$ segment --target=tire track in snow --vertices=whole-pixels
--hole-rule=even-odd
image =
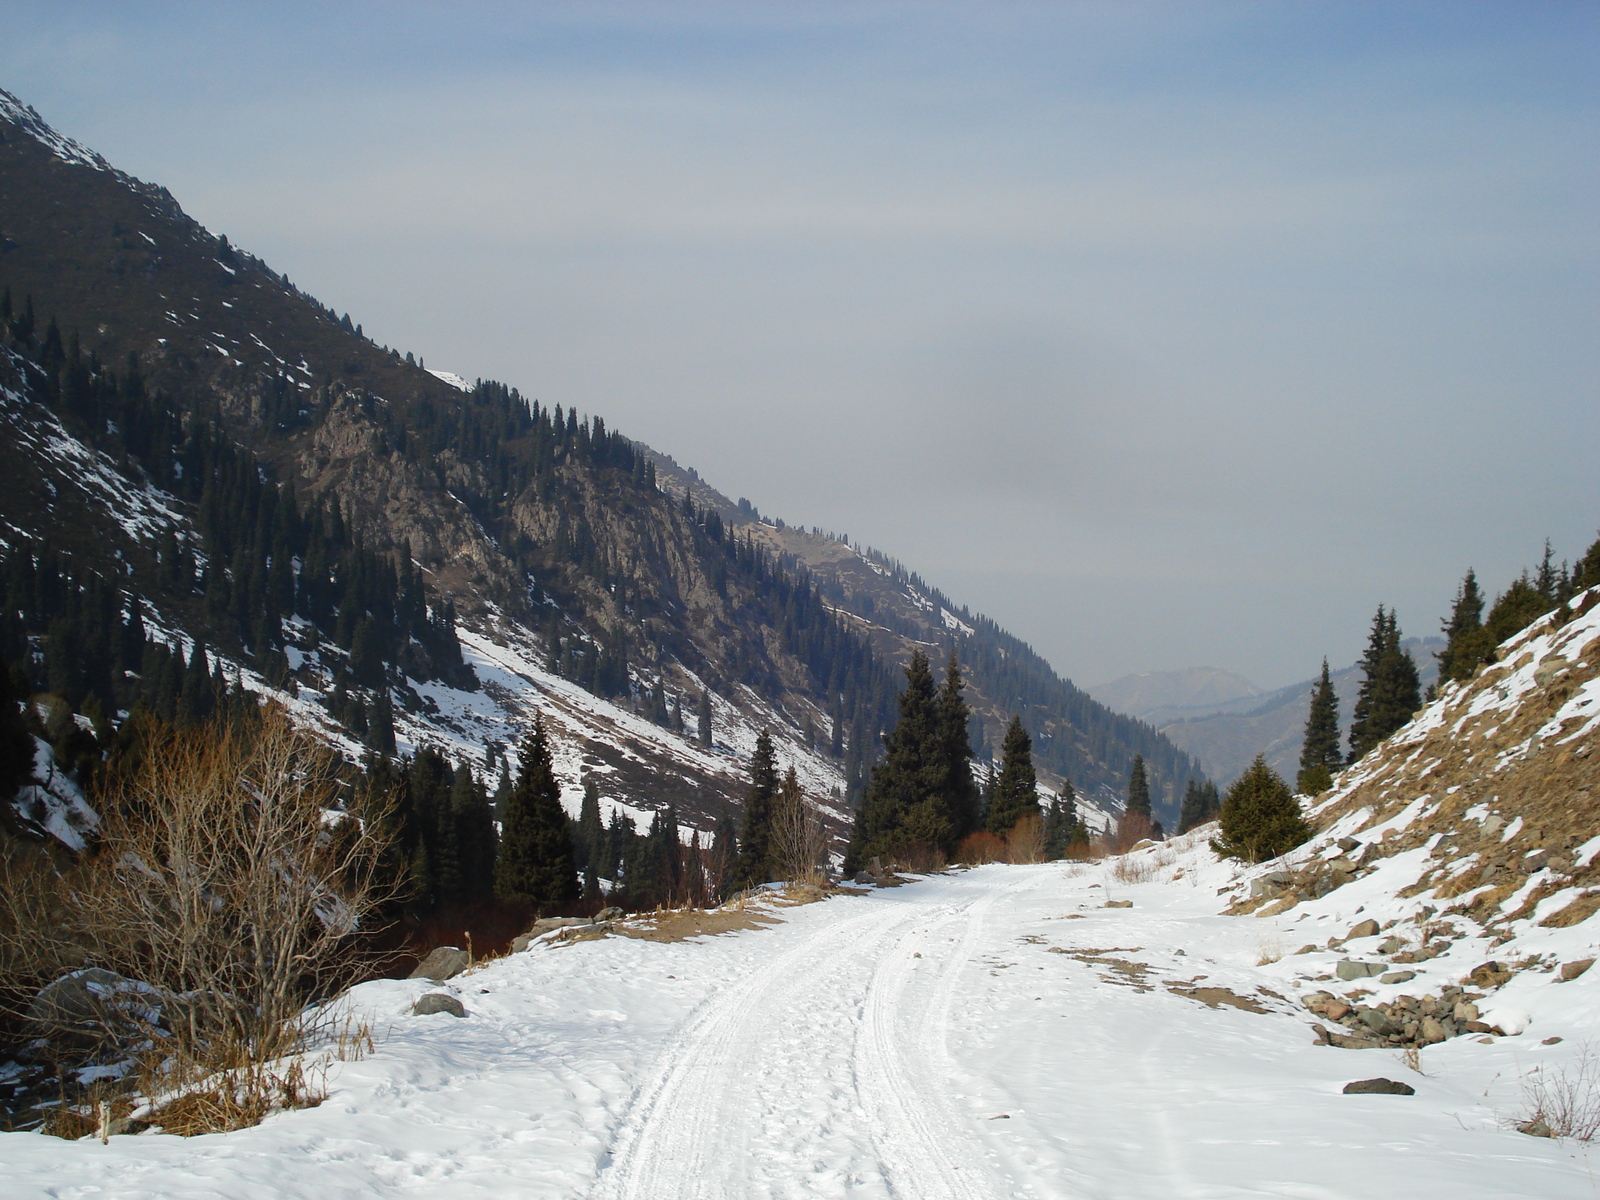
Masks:
[[[611,1162],[598,1179],[593,1195],[604,1200],[740,1200],[754,1193],[752,1181],[739,1173],[752,1165],[739,1149],[750,1142],[763,1115],[754,1101],[756,1075],[772,1060],[765,1047],[781,1027],[781,1011],[800,997],[816,993],[822,980],[849,967],[862,953],[886,940],[899,925],[926,918],[928,910],[914,904],[873,911],[838,925],[825,925],[774,960],[701,1004],[665,1048],[651,1077],[638,1090],[612,1146]]]
[[[961,971],[969,963],[986,913],[1000,899],[1040,885],[1045,876],[1035,874],[965,905],[945,908],[942,922],[904,935],[891,952],[883,956],[871,987],[857,1039],[857,1073],[863,1096],[871,1104],[874,1140],[894,1195],[909,1200],[993,1200],[1012,1194],[994,1178],[987,1149],[973,1127],[974,1116],[957,1111],[946,1098],[953,1071],[947,1044],[950,1008]],[[929,937],[962,920],[962,934],[952,950],[948,939],[934,986],[919,991],[918,946],[935,948]]]

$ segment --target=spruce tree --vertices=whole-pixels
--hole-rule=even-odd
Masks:
[[[534,727],[521,748],[516,782],[501,814],[501,837],[495,869],[495,891],[505,900],[526,902],[539,909],[576,902],[580,894],[567,815],[562,807],[542,717],[536,715]]]
[[[1447,641],[1444,650],[1437,654],[1440,682],[1465,680],[1470,678],[1492,650],[1488,632],[1482,626],[1483,599],[1473,570],[1469,568],[1456,595],[1449,618],[1440,625]]]
[[[770,734],[764,729],[758,736],[750,767],[750,781],[746,796],[739,840],[739,852],[732,876],[737,887],[749,888],[775,879],[775,869],[771,854],[771,828],[772,808],[779,786],[779,781]]]
[[[604,828],[600,812],[598,788],[592,776],[585,776],[583,786],[583,794],[577,826],[574,837],[576,863],[581,871],[596,865],[601,855]]]
[[[1151,799],[1145,762],[1141,754],[1136,754],[1130,768],[1128,787],[1127,812],[1148,818],[1152,817]]]
[[[1002,764],[995,781],[986,821],[988,832],[1003,836],[1011,831],[1024,816],[1040,816],[1035,768],[1032,760],[1031,739],[1018,716],[1013,716],[1002,745]]]
[[[1086,841],[1087,837],[1077,816],[1075,794],[1070,781],[1063,781],[1060,792],[1052,798],[1046,812],[1044,821],[1045,853],[1046,860],[1053,861],[1066,857],[1080,841]]]
[[[1323,659],[1320,680],[1313,686],[1301,755],[1297,786],[1302,794],[1315,795],[1331,786],[1333,773],[1342,766],[1338,720],[1338,702],[1331,681],[1327,659]]]
[[[697,718],[697,740],[702,747],[709,748],[713,745],[712,724],[712,708],[708,690],[702,690],[699,698]]]
[[[948,854],[960,839],[980,827],[980,798],[972,770],[973,753],[969,733],[970,710],[962,695],[964,683],[953,649],[947,664],[945,679],[937,698],[937,713],[943,777],[940,781],[942,815],[950,822],[951,832],[943,847]]]
[[[900,719],[885,737],[885,758],[872,768],[870,780],[858,812],[846,860],[846,871],[862,869],[874,856],[891,856],[914,841],[929,839],[945,841],[954,836],[954,825],[944,808],[943,782],[948,778],[949,746],[940,736],[944,731],[940,708],[926,657],[918,650],[906,670],[906,684],[899,701]]]
[[[1419,678],[1409,650],[1402,649],[1396,614],[1379,605],[1362,660],[1363,678],[1353,713],[1349,738],[1350,750],[1349,761],[1353,763],[1409,721],[1421,704]]]
[[[1312,829],[1303,818],[1298,803],[1285,782],[1267,765],[1263,755],[1258,755],[1251,766],[1229,790],[1221,809],[1221,836],[1211,842],[1212,849],[1220,855],[1258,862],[1280,856],[1311,837]]]

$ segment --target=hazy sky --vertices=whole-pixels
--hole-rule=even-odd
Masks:
[[[1600,527],[1600,308],[1597,291],[1600,4],[1575,3],[666,3],[643,4],[5,4],[0,84],[131,173],[167,185],[188,211],[389,343],[463,375],[500,378],[545,401],[596,413],[771,514],[874,544],[1026,638],[1080,684],[1145,670],[1215,664],[1274,686],[1356,658],[1376,604],[1396,604],[1406,633],[1433,633],[1467,565],[1497,589],[1553,540],[1559,558],[1580,555]]]

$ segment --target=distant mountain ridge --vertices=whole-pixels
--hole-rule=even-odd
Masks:
[[[1231,702],[1263,695],[1263,689],[1242,676],[1215,667],[1197,667],[1178,670],[1142,672],[1085,688],[1088,693],[1107,706],[1159,726],[1179,715]]]
[[[167,191],[122,174],[0,91],[0,287],[9,298],[3,374],[7,485],[0,492],[3,553],[117,582],[118,604],[143,604],[151,636],[282,699],[356,753],[392,721],[400,750],[431,743],[489,773],[539,711],[552,723],[564,790],[574,808],[585,776],[597,781],[607,802],[645,815],[675,804],[687,828],[705,831],[739,806],[744,755],[765,729],[839,824],[894,715],[899,671],[915,644],[940,657],[954,647],[970,672],[979,739],[997,745],[999,725],[1017,711],[1030,723],[1046,779],[1069,774],[1095,802],[1112,809],[1134,753],[1152,764],[1158,813],[1169,818],[1195,763],[1148,725],[1112,713],[1058,676],[1027,646],[890,561],[830,536],[770,524],[594,418],[532,405],[512,387],[427,371],[411,354],[381,346],[259,260],[189,219]],[[385,571],[396,581],[418,636],[390,647],[379,636]],[[49,622],[62,614],[38,605],[17,636],[44,687]],[[192,475],[195,462],[231,463],[227,494]]]
[[[1274,690],[1187,709],[1168,707],[1155,709],[1148,717],[1165,736],[1197,759],[1214,779],[1225,784],[1239,777],[1258,753],[1265,755],[1269,766],[1291,782],[1299,771],[1299,759],[1314,678]],[[1341,735],[1347,737],[1354,704],[1362,678],[1359,664],[1333,671],[1330,678],[1338,698]],[[1438,676],[1437,652],[1445,646],[1442,638],[1409,638],[1401,644],[1412,653],[1424,691]]]

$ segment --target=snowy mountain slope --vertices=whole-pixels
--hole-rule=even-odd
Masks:
[[[1536,1031],[1483,1044],[1464,1038],[1425,1050],[1419,1075],[1393,1055],[1314,1045],[1310,1018],[1293,993],[1318,988],[1304,957],[1258,965],[1265,943],[1291,933],[1292,920],[1218,916],[1214,891],[1234,873],[1192,839],[1095,866],[986,867],[782,911],[775,927],[673,944],[615,937],[528,949],[440,985],[386,980],[357,987],[349,999],[380,1034],[372,1057],[335,1066],[326,1102],[235,1133],[184,1140],[151,1133],[69,1143],[32,1134],[0,1134],[10,1195],[35,1198],[104,1189],[121,1197],[353,1197],[392,1192],[421,1196],[638,1197],[1103,1197],[1122,1200],[1305,1196],[1355,1200],[1382,1191],[1415,1200],[1487,1196],[1555,1200],[1593,1195],[1582,1148],[1514,1132],[1526,1080],[1571,1064],[1579,1039],[1596,1033],[1594,1004],[1541,1013]],[[1414,1096],[1343,1096],[1345,1083],[1378,1075],[1411,1083]],[[408,1015],[417,996],[441,989],[460,998],[467,1017]],[[1565,988],[1573,1000],[1590,993],[1582,980]]]

